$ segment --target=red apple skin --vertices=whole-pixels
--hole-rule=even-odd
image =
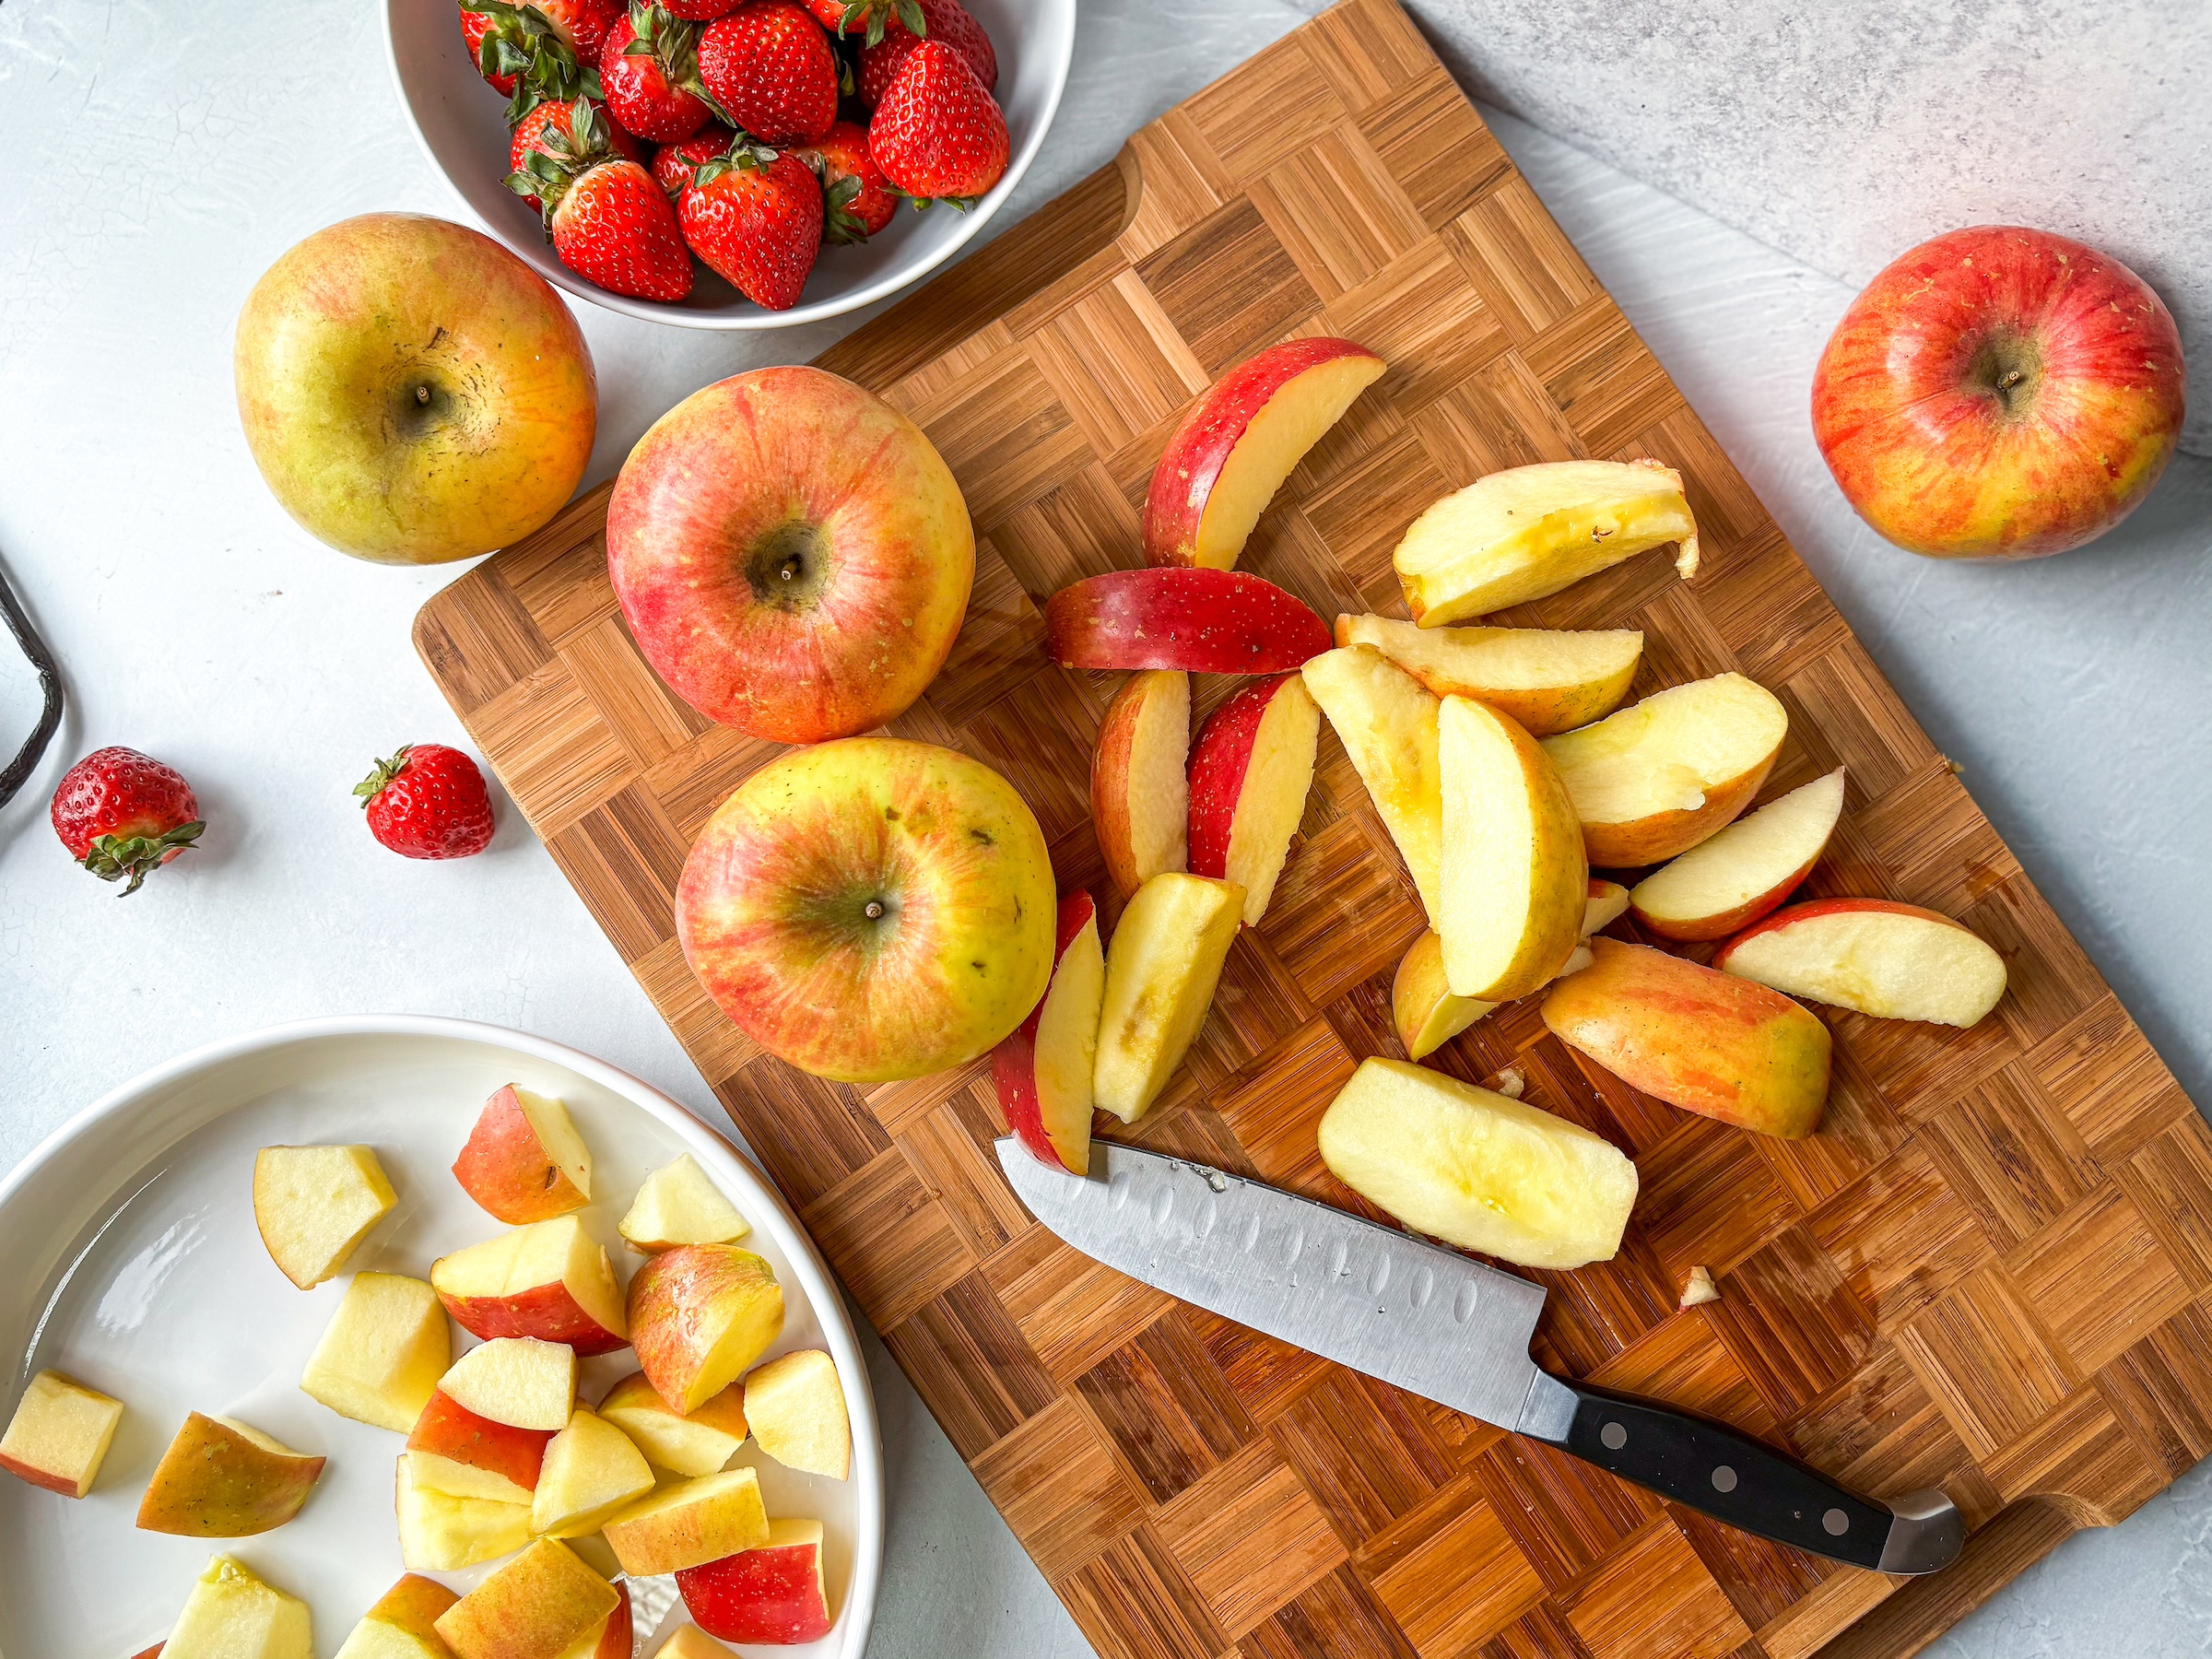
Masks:
[[[1050,1167],[1065,1167],[1045,1129],[1034,1070],[1035,1046],[1045,999],[1041,996],[1021,1025],[993,1051],[994,1083],[1001,1107],[1013,1135],[1028,1151]],[[1053,960],[1055,972],[1068,947],[1097,915],[1096,904],[1088,889],[1078,889],[1061,898],[1058,910]]]
[[[974,567],[974,539],[964,501],[948,468],[919,427],[871,393],[818,369],[790,365],[747,371],[700,390],[661,418],[628,456],[609,502],[606,531],[610,579],[638,646],[669,686],[708,717],[760,738],[794,745],[849,735],[880,725],[911,706],[942,665],[963,620]]]
[[[1735,935],[1715,953],[1712,966],[1723,971],[1727,959],[1747,940],[1804,921],[1831,914],[1877,912],[1910,916],[1971,932],[1954,918],[1930,909],[1900,901],[1848,897],[1810,900],[1779,910]]]
[[[1216,879],[1224,879],[1234,818],[1256,735],[1275,696],[1300,675],[1288,673],[1241,687],[1208,717],[1193,747],[1190,761],[1189,873]]]
[[[1190,566],[1195,563],[1198,533],[1214,484],[1255,416],[1288,383],[1313,368],[1349,356],[1379,360],[1370,349],[1346,338],[1308,337],[1288,341],[1266,349],[1230,369],[1197,403],[1169,441],[1151,478],[1144,527],[1147,560],[1154,566]]]
[[[1048,652],[1062,664],[1083,669],[1169,669],[1227,674],[1279,674],[1333,648],[1329,627],[1310,607],[1279,587],[1248,572],[1182,567],[1113,571],[1075,582],[1053,594],[1046,606]]]
[[[619,1604],[609,1618],[600,1641],[594,1651],[593,1659],[632,1659],[635,1641],[633,1618],[629,1587],[627,1579],[615,1583]]]
[[[440,1292],[440,1300],[453,1319],[479,1338],[524,1336],[570,1346],[581,1359],[615,1351],[629,1345],[628,1340],[603,1326],[580,1305],[562,1282],[554,1282],[504,1296],[462,1297]]]
[[[421,1414],[406,1443],[407,1450],[426,1452],[503,1476],[528,1491],[537,1486],[546,1447],[554,1432],[519,1429],[486,1418],[466,1409],[441,1391],[436,1391]]]
[[[676,1573],[680,1594],[694,1621],[704,1632],[722,1641],[769,1645],[793,1645],[819,1640],[833,1628],[820,1589],[817,1546],[767,1546]]]
[[[548,1157],[520,1104],[513,1085],[502,1087],[488,1099],[451,1171],[458,1182],[478,1206],[498,1219],[516,1227],[547,1220],[585,1206],[590,1201]]]
[[[1825,348],[1813,382],[1812,412],[1816,439],[1841,491],[1873,529],[1900,547],[1931,557],[2027,559],[2061,552],[2101,535],[2134,510],[2163,472],[2183,425],[2184,370],[2177,327],[2160,299],[2122,263],[2074,240],[2018,227],[1986,226],[1955,231],[1913,248],[1878,274],[1850,307]]]

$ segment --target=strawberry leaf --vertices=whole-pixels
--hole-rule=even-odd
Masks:
[[[838,244],[864,243],[869,239],[865,221],[851,209],[860,192],[863,182],[857,176],[848,175],[839,180],[825,192],[824,241]]]

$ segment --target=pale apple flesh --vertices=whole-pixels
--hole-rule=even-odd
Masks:
[[[1680,942],[1725,938],[1779,907],[1815,867],[1840,819],[1845,800],[1843,770],[1840,769],[1781,796],[1730,825],[1644,878],[1630,894],[1638,924],[1648,932]]]
[[[1785,709],[1771,693],[1739,673],[1724,674],[1664,689],[1591,725],[1541,741],[1558,769],[1581,819],[1589,862],[1598,867],[1625,868],[1659,863],[1688,850],[1723,830],[1752,802],[1779,754],[1789,726]]]
[[[1565,1270],[1614,1257],[1639,1188],[1636,1167],[1619,1149],[1587,1130],[1531,1105],[1407,1063],[1371,1057],[1362,1063],[1324,1114],[1318,1131],[1322,1159],[1337,1179],[1415,1230],[1526,1266]]]
[[[1453,994],[1444,971],[1441,937],[1432,929],[1424,931],[1404,955],[1394,976],[1392,994],[1393,1025],[1410,1060],[1420,1060],[1500,1006],[1499,1003]],[[1610,924],[1628,909],[1628,890],[1618,884],[1594,878],[1589,882],[1581,929],[1583,940]],[[1591,960],[1587,946],[1579,943],[1559,971],[1559,975],[1577,971]]]
[[[610,581],[641,653],[674,690],[708,717],[769,741],[808,744],[864,732],[895,718],[916,700],[945,662],[964,618],[974,570],[973,530],[958,483],[921,428],[872,393],[817,368],[782,365],[747,371],[701,389],[659,418],[628,456],[607,507],[606,539]]]
[[[1589,881],[1583,918],[1581,932],[1584,938],[1600,932],[1630,910],[1631,903],[1630,890],[1618,883],[1593,877]]]
[[[560,1659],[578,1639],[597,1633],[621,1603],[614,1588],[559,1541],[542,1538],[481,1583],[436,1620],[435,1629],[458,1659]]]
[[[427,1282],[399,1275],[359,1273],[351,1279],[338,1309],[307,1363],[300,1384],[303,1392],[343,1417],[396,1432],[410,1431],[451,1364],[451,1335],[445,1311],[434,1288]]]
[[[481,1338],[524,1337],[567,1346],[584,1358],[616,1350],[628,1341],[621,1294],[605,1251],[571,1215],[524,1227],[438,1260],[432,1266],[430,1283],[454,1321]]]
[[[1245,895],[1234,882],[1172,873],[1158,875],[1146,883],[1121,915],[1108,952],[1094,1080],[1095,1104],[1131,1124],[1138,1120],[1164,1089],[1204,1024],[1227,957],[1241,924]]]
[[[748,1643],[788,1645],[817,1641],[833,1630],[822,1567],[822,1523],[811,1519],[778,1518],[771,1522],[768,1541],[754,1549],[679,1572],[677,1583],[695,1625],[677,1631],[677,1639],[701,1635]],[[719,1659],[729,1652],[710,1639],[679,1649],[675,1641],[662,1650],[662,1659]]]
[[[1095,903],[1088,891],[1079,889],[1061,899],[1057,924],[1057,955],[1052,980],[1037,1008],[993,1053],[994,1083],[1001,1109],[1016,1139],[1039,1160],[1083,1175],[1088,1170],[1094,1094],[1093,1077],[1104,983],[1104,956],[1100,943]]]
[[[395,1463],[395,1504],[402,1563],[414,1571],[457,1571],[514,1553],[531,1540],[532,1505],[451,1495],[419,1484],[415,1472],[416,1454],[403,1453]]]
[[[0,1468],[30,1484],[72,1499],[83,1499],[93,1486],[123,1415],[123,1404],[62,1373],[46,1369],[35,1374],[27,1387],[0,1441]]]
[[[736,1242],[752,1230],[747,1220],[688,1153],[646,1176],[618,1230],[632,1252],[649,1254],[685,1244]]]
[[[474,1415],[514,1429],[556,1432],[568,1424],[573,1405],[577,1377],[577,1354],[567,1346],[526,1337],[492,1338],[464,1354],[439,1382],[439,1392]]]
[[[267,1533],[293,1520],[304,1506],[325,1465],[325,1457],[298,1453],[264,1432],[234,1419],[204,1416],[191,1412],[154,1471],[138,1509],[135,1524],[141,1530],[196,1537],[240,1537]]]
[[[1611,712],[1627,694],[1641,657],[1642,633],[1630,629],[1572,631],[1488,627],[1430,628],[1372,615],[1339,615],[1334,630],[1337,647],[1368,644],[1384,653],[1439,697],[1458,695],[1488,704],[1539,738],[1589,724]]]
[[[372,1149],[360,1146],[263,1147],[256,1157],[252,1191],[257,1229],[275,1263],[299,1288],[309,1288],[336,1276],[366,1233],[396,1206],[397,1196]]]
[[[584,1535],[595,1532],[615,1514],[654,1488],[654,1477],[644,1455],[620,1429],[581,1406],[546,1448],[543,1471],[532,1495],[532,1531],[538,1535],[557,1538]]]
[[[433,1580],[410,1572],[371,1606],[334,1659],[446,1659],[450,1652],[436,1633],[433,1622],[460,1598],[455,1593]]]
[[[1581,460],[1534,464],[1492,474],[1431,505],[1409,527],[1392,556],[1411,615],[1424,629],[1486,615],[1550,595],[1641,552],[1670,543],[1679,543],[1677,569],[1687,579],[1699,568],[1697,528],[1677,472],[1654,460],[1625,462]]]
[[[663,1399],[641,1371],[618,1382],[600,1401],[598,1414],[623,1430],[655,1466],[692,1478],[720,1472],[747,1440],[750,1430],[744,1412],[744,1387],[735,1384],[681,1416]]]
[[[1187,869],[1188,793],[1186,769],[1190,745],[1190,688],[1188,674],[1175,670],[1148,670],[1131,675],[1109,705],[1097,736],[1090,782],[1094,829],[1109,875],[1124,897],[1155,874]]]
[[[726,1244],[682,1247],[653,1257],[633,1279],[629,1294],[634,1348],[641,1370],[662,1398],[681,1414],[691,1412],[719,1394],[759,1359],[782,1331],[783,1294],[768,1262],[754,1253]]]
[[[606,1538],[628,1575],[644,1577],[671,1573],[766,1544],[771,1530],[755,1469],[741,1467],[665,1488],[635,1502],[606,1524]]]
[[[1044,993],[1051,971],[1056,898],[1049,853],[1034,815],[1003,776],[970,758],[930,745],[887,738],[848,739],[787,754],[756,771],[718,809],[691,850],[677,888],[677,924],[685,958],[707,992],[750,1038],[804,1071],[849,1082],[888,1081],[941,1071],[984,1054],[1018,1025]]]
[[[761,1451],[786,1467],[842,1480],[850,1474],[852,1437],[842,1382],[830,1355],[820,1349],[803,1349],[783,1355],[756,1369],[746,1379],[745,1412]]]
[[[495,1092],[487,1102],[452,1171],[462,1188],[488,1214],[511,1225],[527,1225],[582,1208],[591,1201],[591,1156],[562,1101],[510,1085]]]
[[[313,1659],[312,1616],[308,1604],[266,1583],[248,1568],[229,1556],[217,1555],[198,1578],[160,1652],[164,1659]]]
[[[680,1626],[661,1649],[655,1659],[738,1659],[734,1651],[716,1641],[697,1624]],[[713,1572],[719,1564],[711,1564],[704,1568],[692,1570],[678,1577],[679,1585],[687,1578]],[[731,1558],[734,1561],[745,1558]]]
[[[1191,565],[1225,570],[1233,567],[1257,519],[1301,458],[1384,371],[1383,359],[1348,339],[1307,336],[1274,346],[1230,369],[1199,399],[1167,444],[1151,480],[1145,522],[1146,553],[1152,565]]]
[[[1441,780],[1438,753],[1438,697],[1372,646],[1356,645],[1328,652],[1307,664],[1301,673],[1304,683],[1329,721],[1399,852],[1433,929],[1442,915],[1441,876],[1442,831]]]
[[[1116,571],[1078,581],[1054,593],[1046,603],[1047,650],[1055,661],[1082,669],[1173,670],[1225,674],[1272,674],[1293,670],[1330,647],[1329,629],[1311,607],[1283,589],[1250,572],[1186,567]]]
[[[418,1485],[456,1497],[470,1497],[512,1503],[528,1503],[538,1483],[547,1445],[556,1431],[514,1427],[472,1412],[441,1390],[434,1393],[408,1436],[406,1444]]]
[[[1790,994],[1877,1017],[1972,1027],[1990,1013],[2004,995],[2008,977],[2003,957],[1968,928],[1933,910],[1887,900],[1838,899],[1813,900],[1775,913],[1730,942],[1714,959],[1715,968]]]

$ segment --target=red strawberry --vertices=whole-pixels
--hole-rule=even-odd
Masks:
[[[565,157],[572,152],[570,132],[571,104],[547,101],[535,108],[515,128],[511,140],[511,170],[524,172],[529,154],[541,151],[551,156]],[[641,162],[645,158],[636,139],[606,119],[603,104],[591,104],[606,123],[607,137],[615,151]],[[537,206],[535,194],[526,198]]]
[[[507,116],[513,124],[545,100],[570,100],[586,89],[585,77],[598,58],[606,30],[621,14],[618,0],[535,0],[519,6],[503,0],[465,0],[460,15],[465,39],[481,74],[499,92],[513,95]]]
[[[625,129],[641,138],[659,143],[679,143],[698,131],[714,114],[698,76],[698,25],[675,18],[660,6],[634,0],[628,13],[607,29],[598,66],[603,90],[614,118]]]
[[[362,799],[369,827],[378,842],[404,856],[420,859],[457,858],[479,853],[491,841],[494,830],[492,810],[481,772],[470,756],[443,745],[402,746],[391,759],[379,760],[371,773],[352,792]]]
[[[94,874],[109,882],[129,877],[123,897],[137,890],[147,874],[188,849],[205,830],[194,792],[177,771],[130,747],[112,747],[91,753],[70,769],[58,786],[50,808],[53,826],[70,855]]]
[[[908,29],[925,33],[927,25],[914,0],[804,0],[809,11],[830,33],[869,41],[881,40],[888,27],[898,27],[893,16],[902,18]]]
[[[765,145],[813,142],[826,135],[837,119],[840,65],[825,34],[806,10],[790,0],[755,0],[708,28],[699,48],[700,73],[712,97],[735,124]]]
[[[535,199],[559,257],[572,270],[609,291],[667,302],[686,298],[692,285],[692,272],[680,225],[665,194],[640,163],[612,149],[607,115],[582,98],[571,105],[563,147],[534,148],[505,182],[515,194]]]
[[[871,18],[867,41],[861,54],[858,91],[863,101],[872,107],[878,104],[920,37],[936,40],[961,52],[987,92],[994,89],[998,72],[994,51],[987,33],[957,0],[907,0],[897,7],[897,15],[883,20],[879,39],[876,18]],[[919,11],[926,28],[916,28],[906,15],[910,4]]]
[[[702,260],[765,310],[785,310],[796,304],[818,252],[823,228],[823,192],[812,170],[795,152],[769,150],[740,136],[727,155],[702,165],[683,194],[680,208],[684,234]]]
[[[963,207],[994,185],[1009,165],[1010,141],[1003,113],[960,53],[938,41],[924,40],[915,44],[875,113],[868,131],[871,154],[893,187],[919,201],[946,198]]]
[[[659,0],[665,9],[677,18],[695,21],[709,21],[725,16],[744,4],[747,0]]]
[[[691,182],[699,166],[727,153],[737,135],[730,129],[715,123],[680,144],[663,146],[655,152],[651,169],[655,181],[673,200]]]
[[[796,147],[794,153],[808,160],[821,179],[825,194],[824,240],[835,243],[863,241],[889,224],[897,210],[897,200],[869,150],[866,129],[853,122],[841,121],[816,145]]]

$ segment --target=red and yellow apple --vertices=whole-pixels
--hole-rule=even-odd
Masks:
[[[1844,773],[1841,769],[1780,797],[1734,823],[1643,878],[1629,896],[1639,924],[1649,932],[1681,942],[1725,938],[1777,908],[1814,868],[1839,820],[1844,805]]]
[[[545,279],[488,236],[440,219],[407,214],[373,212],[324,229],[290,249],[257,282],[239,317],[233,355],[238,405],[249,449],[279,505],[312,535],[357,559],[422,565],[472,557],[512,544],[547,523],[568,500],[587,466],[595,436],[596,384],[589,349],[571,312]]]
[[[370,1607],[334,1659],[451,1659],[450,1651],[435,1632],[434,1621],[460,1599],[455,1593],[435,1581],[409,1572]]]
[[[1190,746],[1190,686],[1187,673],[1166,669],[1135,672],[1124,684],[1105,712],[1096,740],[1090,782],[1094,830],[1109,875],[1124,896],[1133,894],[1151,875],[1187,868],[1188,788],[1187,766]]]
[[[214,1556],[195,1583],[165,1642],[157,1651],[166,1659],[313,1659],[312,1616],[307,1603],[268,1585],[248,1568],[229,1556]]]
[[[945,661],[964,618],[974,569],[974,540],[966,505],[952,474],[919,426],[870,392],[817,368],[783,365],[747,371],[701,389],[660,418],[628,456],[608,505],[606,538],[610,580],[641,652],[673,689],[710,718],[773,742],[808,743],[861,733],[892,719],[916,700]]]
[[[498,1219],[517,1226],[546,1220],[585,1206],[591,1200],[591,1156],[561,1100],[508,1085],[496,1091],[488,1100],[452,1170],[460,1185],[483,1208]]]
[[[434,1629],[459,1659],[564,1659],[570,1649],[586,1636],[594,1639],[621,1602],[614,1587],[558,1540],[541,1539],[488,1577],[437,1618]]]
[[[621,1292],[604,1250],[571,1215],[521,1228],[436,1261],[429,1281],[453,1320],[481,1338],[524,1337],[566,1346],[583,1358],[612,1351],[628,1343]]]
[[[1188,566],[1111,571],[1074,582],[1053,594],[1046,603],[1047,649],[1053,657],[1065,665],[1087,669],[1163,669],[1227,674],[1272,674],[1292,670],[1330,647],[1328,626],[1304,603],[1275,584],[1251,573]]]
[[[677,1572],[677,1584],[696,1626],[678,1630],[677,1640],[700,1632],[727,1641],[765,1645],[789,1645],[817,1641],[832,1630],[822,1567],[823,1525],[817,1520],[779,1518],[771,1522],[767,1542],[755,1548]],[[729,1652],[712,1641],[680,1647],[675,1641],[662,1650],[662,1659],[720,1659]]]
[[[411,1430],[451,1363],[451,1335],[445,1311],[433,1287],[423,1281],[399,1275],[359,1273],[351,1279],[338,1309],[306,1365],[300,1385],[304,1393],[344,1417],[402,1434]]]
[[[1364,389],[1385,371],[1383,359],[1353,341],[1329,337],[1301,337],[1271,347],[1229,370],[1201,396],[1170,439],[1151,479],[1144,526],[1146,555],[1152,565],[1231,569],[1260,514],[1308,450],[1336,422]]]
[[[1811,391],[1815,438],[1844,497],[1877,533],[1906,550],[1939,558],[2031,558],[2065,551],[2101,535],[2136,509],[2164,470],[2183,423],[2184,366],[2176,324],[2157,294],[2120,261],[2071,239],[2020,227],[1983,226],[1951,232],[1912,248],[1879,273],[1850,306],[1823,351]]]
[[[19,1401],[4,1435],[0,1435],[0,1468],[30,1484],[72,1499],[85,1498],[96,1479],[124,1411],[123,1404],[50,1369],[34,1374]]]
[[[1188,839],[1190,874],[1233,882],[1245,889],[1243,923],[1255,926],[1263,917],[1301,819],[1315,765],[1320,712],[1299,673],[1290,673],[1241,687],[1209,716],[1194,744],[1189,764],[1190,818]]]
[[[769,1525],[756,1469],[741,1467],[665,1488],[629,1505],[605,1524],[605,1536],[626,1573],[634,1577],[660,1576],[761,1546],[769,1537]]]
[[[1087,890],[1077,889],[1059,901],[1055,967],[1044,995],[1020,1026],[992,1051],[994,1081],[1000,1106],[1016,1138],[1039,1160],[1081,1174],[1088,1171],[1094,1091],[1093,1076],[1104,982],[1104,957],[1100,942],[1095,903]]]
[[[1714,958],[1714,968],[1791,994],[1873,1016],[1972,1027],[2002,1000],[2008,981],[2005,959],[1966,926],[1930,909],[1888,900],[1844,898],[1812,900],[1776,912],[1730,941]]]
[[[1399,852],[1434,929],[1442,915],[1441,878],[1443,813],[1438,745],[1439,698],[1373,646],[1356,645],[1329,652],[1307,663],[1300,676],[1335,733]]]
[[[192,1411],[156,1467],[139,1506],[135,1524],[141,1530],[196,1537],[240,1537],[265,1533],[289,1523],[305,1504],[325,1465],[325,1457],[297,1453],[265,1433],[230,1418],[209,1418]]]
[[[1244,906],[1244,889],[1232,882],[1187,874],[1163,873],[1149,879],[1123,912],[1108,952],[1093,1082],[1095,1106],[1134,1124],[1164,1089],[1204,1024],[1230,948],[1239,931]]]
[[[663,1399],[642,1371],[618,1381],[596,1407],[600,1416],[624,1431],[655,1466],[692,1478],[721,1472],[748,1436],[742,1385],[734,1384],[682,1415]]]
[[[1641,656],[1642,633],[1631,629],[1569,631],[1489,627],[1429,628],[1372,615],[1338,615],[1334,631],[1337,647],[1371,644],[1405,668],[1438,697],[1459,695],[1486,703],[1514,721],[1534,736],[1545,736],[1589,724],[1609,713],[1628,692]]]
[[[1034,815],[1003,776],[971,758],[934,746],[889,738],[852,738],[783,755],[754,773],[718,808],[692,848],[677,889],[677,925],[682,949],[700,982],[747,1036],[802,1070],[852,1083],[913,1077],[955,1066],[987,1053],[1018,1025],[1044,993],[1052,971],[1055,893],[1049,853]]]
[[[782,1330],[784,1296],[768,1262],[754,1253],[727,1244],[680,1247],[653,1257],[633,1278],[629,1292],[629,1322],[640,1367],[660,1396],[680,1414],[688,1414],[723,1392],[761,1356]]]
[[[418,1485],[453,1496],[527,1504],[537,1487],[547,1448],[556,1430],[517,1427],[472,1411],[441,1390],[434,1393],[406,1441]]]
[[[650,1255],[685,1243],[735,1242],[750,1233],[749,1224],[688,1153],[647,1175],[618,1229],[631,1252]]]
[[[253,1181],[253,1198],[257,1230],[274,1262],[299,1288],[309,1288],[336,1276],[366,1233],[397,1205],[395,1194],[372,1149],[364,1146],[267,1147],[257,1152]]]
[[[745,1407],[753,1434],[762,1451],[786,1467],[841,1480],[850,1473],[852,1438],[842,1383],[831,1357],[820,1349],[801,1349],[778,1357],[750,1372],[745,1380]]]

